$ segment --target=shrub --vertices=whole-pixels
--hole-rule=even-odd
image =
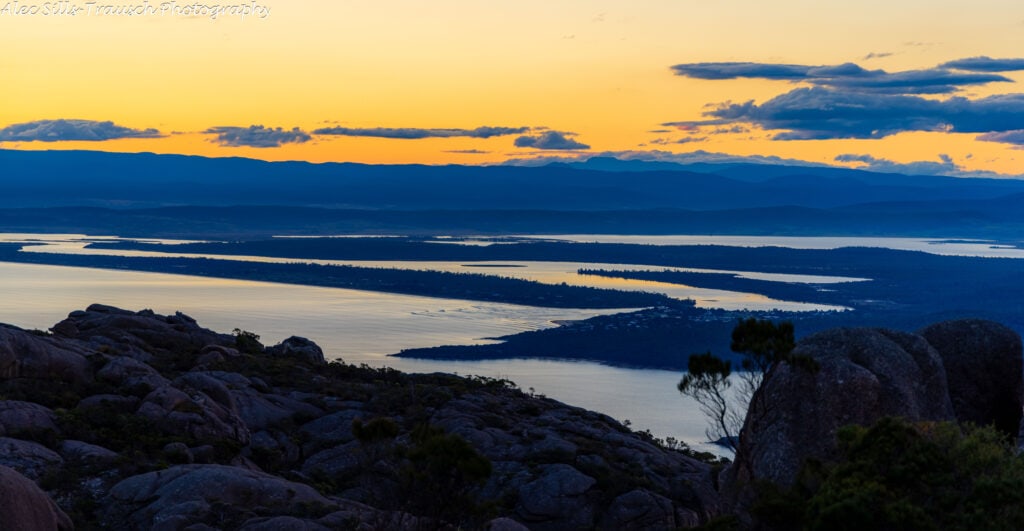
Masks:
[[[913,423],[888,417],[867,428],[858,426],[845,427],[839,433],[840,459],[833,463],[806,463],[796,486],[785,490],[764,486],[760,502],[754,509],[755,516],[770,527],[781,529],[810,529],[1001,530],[1024,529],[1024,462],[999,432],[992,428],[960,427],[952,423]]]

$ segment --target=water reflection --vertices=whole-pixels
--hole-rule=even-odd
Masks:
[[[694,299],[698,307],[761,311],[773,310],[796,311],[843,311],[846,307],[778,300],[757,294],[711,289],[653,281],[577,274],[580,269],[594,269],[640,271],[674,271],[735,274],[739,277],[784,282],[826,284],[862,281],[867,279],[814,275],[777,274],[745,271],[730,271],[628,264],[577,262],[523,261],[483,262],[355,260],[324,260],[312,258],[295,259],[245,255],[223,255],[86,248],[91,241],[111,241],[113,237],[95,237],[43,239],[43,235],[35,235],[34,241],[46,244],[24,247],[25,252],[142,257],[206,258],[272,263],[308,263],[413,270],[423,270],[462,273],[470,272],[528,280],[544,283],[658,293],[679,299]],[[24,237],[13,241],[28,241]]]
[[[631,420],[634,429],[648,429],[658,437],[673,436],[698,446],[704,439],[704,422],[695,405],[679,395],[674,388],[681,375],[672,371],[627,369],[585,362],[537,360],[499,360],[464,362],[413,360],[385,356],[401,349],[434,345],[479,343],[490,337],[553,326],[553,320],[578,319],[621,310],[566,310],[450,300],[359,291],[173,275],[54,266],[0,263],[0,321],[29,329],[47,329],[71,312],[97,302],[134,310],[149,308],[163,314],[181,311],[197,319],[201,325],[225,333],[237,327],[259,334],[268,345],[295,334],[318,341],[329,358],[414,372],[451,372],[511,379],[523,389],[534,388],[536,392],[581,407],[600,411],[620,420]]]

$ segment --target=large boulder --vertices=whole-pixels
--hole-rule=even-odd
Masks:
[[[600,527],[602,529],[621,531],[629,530],[668,531],[674,530],[681,526],[677,525],[673,503],[666,498],[642,489],[635,489],[616,498],[610,506]]]
[[[0,465],[0,520],[4,529],[29,531],[73,530],[74,526],[70,518],[55,504],[53,500],[32,481],[8,467]]]
[[[801,340],[792,353],[812,357],[821,367],[816,373],[784,364],[777,366],[768,374],[756,400],[769,405],[759,414],[748,414],[742,430],[741,445],[727,479],[746,484],[752,477],[786,486],[792,484],[805,458],[828,459],[835,456],[837,429],[850,424],[869,425],[886,416],[898,416],[913,421],[945,421],[954,419],[953,408],[950,402],[945,371],[940,356],[922,336],[884,329],[840,328],[818,333]]]
[[[589,528],[594,526],[594,506],[587,498],[587,493],[596,483],[595,479],[585,475],[568,464],[554,464],[545,466],[540,477],[520,488],[518,514],[532,529],[544,530]]]
[[[86,384],[92,380],[92,371],[87,356],[93,354],[86,349],[73,344],[38,335],[16,328],[0,324],[0,380],[23,378],[62,382],[74,385]]]
[[[43,440],[54,438],[60,433],[55,421],[55,414],[49,409],[36,403],[11,400],[0,400],[0,435],[26,439]]]
[[[147,364],[127,356],[118,356],[107,362],[96,374],[98,379],[119,387],[126,392],[143,395],[169,384],[168,380],[157,371]]]
[[[216,465],[181,465],[164,470],[131,477],[116,484],[111,490],[106,503],[108,520],[128,518],[133,529],[178,529],[207,521],[218,512],[229,511],[239,516],[252,515],[285,514],[305,508],[328,508],[337,505],[307,485],[291,482],[275,476],[236,467]]]
[[[995,322],[973,319],[936,323],[918,332],[936,349],[944,364],[952,405],[958,421],[981,425],[992,425],[1010,437],[1016,437],[1021,422],[1024,391],[1022,345],[1020,336],[1012,330]]]
[[[180,312],[167,316],[157,314],[150,310],[134,312],[99,304],[93,304],[83,311],[72,312],[68,318],[53,327],[53,331],[58,336],[77,339],[93,344],[102,345],[112,354],[119,354],[146,359],[148,354],[171,359],[182,359],[183,363],[198,355],[203,348],[210,345],[234,346],[234,338],[229,335],[217,333],[199,326],[194,319]]]
[[[296,336],[293,336],[286,339],[277,345],[267,348],[266,352],[272,356],[292,358],[301,360],[316,365],[324,365],[326,362],[322,349],[314,342],[308,339]]]
[[[164,386],[148,394],[143,401],[136,413],[152,421],[170,435],[186,434],[200,441],[213,442],[224,440],[234,440],[244,445],[250,441],[251,433],[243,420],[237,415],[204,393],[190,389],[191,393],[171,386]]]
[[[0,464],[14,469],[33,480],[37,480],[52,469],[59,467],[63,464],[63,460],[59,454],[35,442],[9,438],[0,438]]]

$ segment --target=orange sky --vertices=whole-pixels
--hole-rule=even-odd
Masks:
[[[938,161],[941,154],[963,169],[1023,174],[1024,166],[1015,144],[977,141],[977,133],[905,132],[878,139],[770,140],[777,132],[748,127],[742,133],[650,133],[666,122],[701,120],[710,103],[755,101],[758,105],[800,86],[786,81],[755,79],[703,80],[673,75],[670,66],[681,63],[740,62],[833,65],[849,62],[890,72],[931,68],[946,61],[979,56],[1014,59],[1024,53],[1024,3],[1005,1],[753,1],[648,0],[637,2],[598,0],[432,0],[262,0],[256,4],[270,9],[266,18],[162,13],[139,16],[100,15],[101,2],[71,4],[93,10],[73,16],[42,13],[47,2],[28,0],[19,4],[39,8],[35,14],[18,15],[0,10],[0,102],[0,128],[42,120],[73,119],[112,123],[129,129],[159,129],[163,137],[83,141],[41,142],[7,138],[0,147],[20,149],[89,149],[252,157],[270,160],[351,161],[381,163],[492,163],[514,158],[566,153],[513,145],[519,134],[482,138],[397,139],[312,135],[310,141],[263,148],[225,146],[203,132],[212,127],[296,127],[307,133],[328,126],[355,128],[424,128],[530,127],[535,138],[547,127],[591,148],[581,153],[657,150],[680,153],[697,150],[831,162],[841,154],[865,154],[898,162]],[[1017,82],[967,86],[955,94],[975,98],[993,94],[1024,92]],[[160,8],[171,3],[126,1],[117,4]],[[1001,72],[1013,80],[1024,79],[1022,71]],[[703,140],[679,144],[672,142],[689,136]]]

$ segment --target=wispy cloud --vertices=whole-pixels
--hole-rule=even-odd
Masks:
[[[826,164],[818,163],[795,159],[788,159],[775,156],[763,156],[757,155],[745,156],[699,150],[683,153],[678,153],[660,150],[633,150],[629,151],[607,151],[592,153],[576,153],[540,156],[522,159],[512,159],[505,161],[503,165],[526,166],[535,166],[558,162],[581,162],[596,157],[607,157],[633,161],[669,162],[681,164],[704,163],[747,163],[819,167],[830,167]]]
[[[986,133],[978,136],[976,139],[982,141],[1003,143],[1024,146],[1024,128],[1004,131]]]
[[[963,169],[953,162],[952,158],[944,154],[939,156],[940,161],[917,161],[906,163],[901,163],[886,159],[864,154],[843,154],[833,158],[837,162],[858,163],[857,169],[883,173],[896,173],[914,175],[963,175]]]
[[[467,149],[465,150],[445,150],[444,153],[463,154],[473,154],[471,155],[488,154],[492,152],[488,151],[473,149]]]
[[[244,147],[269,148],[278,147],[287,143],[304,143],[311,140],[311,136],[297,127],[290,130],[286,130],[280,127],[270,128],[259,125],[253,125],[248,127],[223,126],[209,128],[203,133],[216,135],[216,142],[224,146],[235,147]]]
[[[1024,70],[1024,59],[1018,58],[995,59],[985,56],[966,58],[943,63],[940,67],[979,72],[1003,72]]]
[[[862,60],[868,60],[889,57],[895,54],[891,52],[871,52],[864,56]]]
[[[717,63],[692,63],[675,65],[670,68],[679,76],[708,80],[724,80],[744,78],[753,78],[808,83],[816,86],[865,92],[896,94],[943,94],[955,92],[966,86],[1000,82],[1011,82],[1009,78],[996,74],[962,70],[981,70],[942,65],[931,69],[890,72],[883,70],[868,70],[854,63],[821,66],[744,62],[721,62]],[[999,71],[991,69],[985,72]]]
[[[585,150],[590,149],[590,146],[579,142],[569,137],[573,133],[568,133],[548,130],[539,135],[527,136],[519,136],[514,142],[515,147],[523,147],[544,150]]]
[[[110,121],[98,121],[74,119],[58,119],[56,120],[41,120],[10,125],[0,130],[0,141],[37,141],[48,142],[71,141],[101,141],[125,138],[155,138],[163,136],[157,129],[134,129],[118,125]]]
[[[836,164],[826,164],[771,156],[751,155],[747,156],[697,150],[691,152],[679,153],[657,150],[636,150],[632,151],[608,151],[596,153],[575,153],[506,160],[502,165],[523,166],[540,166],[557,162],[565,163],[582,162],[594,157],[611,158],[630,161],[669,162],[683,165],[699,163],[749,164],[798,166],[816,168],[836,168]],[[967,170],[955,163],[949,155],[939,154],[939,161],[918,161],[901,163],[864,154],[843,154],[834,158],[835,162],[856,163],[856,169],[884,173],[896,173],[912,175],[940,175],[966,177],[1007,177],[992,172]]]
[[[528,127],[501,127],[484,126],[471,129],[413,128],[362,128],[332,127],[316,129],[312,134],[401,139],[448,138],[458,137],[487,138],[527,133],[532,129]]]
[[[692,136],[690,137],[685,137],[677,139],[662,138],[658,138],[650,141],[650,144],[659,145],[682,144],[704,142],[708,138],[703,136],[699,137]]]

